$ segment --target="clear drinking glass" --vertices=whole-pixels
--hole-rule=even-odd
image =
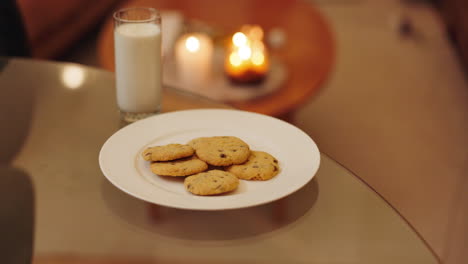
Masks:
[[[152,8],[139,7],[135,8],[129,8],[120,10],[114,13],[114,35],[115,63],[117,102],[123,120],[127,122],[133,122],[157,113],[160,111],[161,104],[162,84],[161,27],[161,17],[157,10]]]

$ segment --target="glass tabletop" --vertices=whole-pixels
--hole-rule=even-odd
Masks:
[[[271,263],[439,263],[438,259],[403,218],[376,193],[352,173],[322,153],[320,169],[312,181],[290,196],[269,204],[244,209],[221,211],[195,211],[174,209],[147,203],[127,195],[110,184],[101,173],[98,163],[98,153],[104,141],[122,126],[115,103],[114,76],[109,72],[74,64],[3,58],[0,62],[0,85],[2,92],[0,99],[0,118],[2,122],[0,162],[24,170],[34,182],[35,207],[34,259],[37,263]],[[175,89],[165,87],[163,111],[202,108],[228,108],[228,106]]]

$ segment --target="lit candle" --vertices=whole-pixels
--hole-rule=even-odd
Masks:
[[[207,35],[201,33],[185,34],[177,41],[175,49],[175,56],[178,76],[183,84],[184,85],[194,85],[198,86],[204,84],[209,80],[212,69],[213,43]]]
[[[225,69],[226,73],[232,81],[237,82],[249,83],[261,81],[265,76],[269,69],[269,65],[268,54],[262,41],[263,37],[263,30],[258,26],[244,26],[240,32],[236,32],[232,37],[231,42],[226,53],[225,60]]]

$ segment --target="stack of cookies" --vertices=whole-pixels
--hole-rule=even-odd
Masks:
[[[162,176],[169,176],[182,177],[187,176],[184,181],[184,185],[189,192],[198,195],[214,195],[229,192],[237,188],[239,184],[239,179],[248,180],[269,180],[279,173],[279,168],[278,161],[271,155],[265,152],[259,151],[252,151],[247,143],[236,137],[230,136],[216,136],[214,137],[203,137],[194,139],[186,144],[170,144],[162,146],[148,147],[142,154],[144,159],[152,162],[150,166],[153,173]]]

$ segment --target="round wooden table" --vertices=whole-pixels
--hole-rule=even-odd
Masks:
[[[197,1],[183,0],[132,0],[123,3],[119,8],[135,6],[144,6],[153,7],[160,10],[180,10],[186,18],[199,20],[227,31],[233,31],[245,24],[259,24],[267,31],[273,28],[280,28],[286,33],[287,39],[286,44],[280,49],[275,51],[275,55],[282,61],[287,68],[289,73],[288,79],[284,85],[273,93],[253,100],[230,102],[232,106],[241,109],[276,116],[283,117],[290,113],[316,93],[329,74],[333,65],[335,54],[334,40],[328,24],[318,10],[310,3],[303,1],[238,0],[234,1],[204,0]],[[100,63],[103,68],[114,71],[113,20],[110,15],[102,29],[98,44],[98,52]]]

